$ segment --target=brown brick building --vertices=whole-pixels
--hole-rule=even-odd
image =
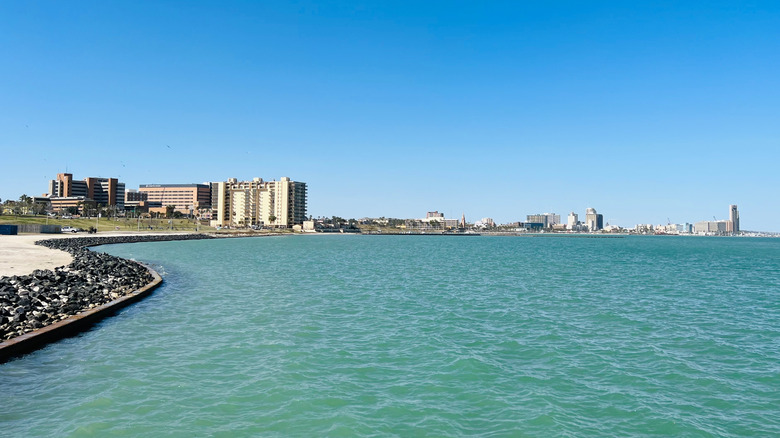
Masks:
[[[114,207],[118,210],[124,210],[125,190],[125,185],[116,178],[108,178],[90,177],[83,180],[74,180],[71,173],[59,173],[56,180],[51,180],[49,184],[49,196],[54,210],[60,210],[67,206],[76,206],[87,201],[94,201],[96,205],[107,207]]]
[[[184,214],[193,214],[203,209],[211,209],[211,193],[209,184],[146,184],[139,186],[139,193],[144,195],[150,204],[155,204],[159,203],[163,213],[166,207],[171,205],[175,206],[175,210]]]

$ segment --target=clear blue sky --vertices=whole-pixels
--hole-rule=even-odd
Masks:
[[[66,169],[79,179],[91,176],[118,177],[131,189],[147,183],[182,183],[286,176],[308,183],[310,215],[420,217],[433,209],[471,221],[490,216],[499,222],[523,220],[528,213],[577,211],[582,218],[587,207],[595,207],[609,223],[623,225],[726,219],[729,203],[739,204],[743,229],[780,231],[780,2],[699,2],[389,1],[378,2],[0,1],[0,199],[45,193],[48,181]]]

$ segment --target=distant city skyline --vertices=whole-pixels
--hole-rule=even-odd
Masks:
[[[564,217],[573,211],[583,220],[587,208],[596,208],[606,225],[665,224],[729,219],[729,204],[738,204],[741,230],[779,231],[780,127],[775,120],[780,110],[780,4],[773,2],[645,5],[621,2],[585,3],[364,2],[276,2],[269,4],[205,1],[152,3],[72,2],[0,2],[0,42],[9,61],[0,72],[0,151],[0,200],[41,195],[58,173],[117,178],[129,188],[155,183],[200,183],[223,180],[228,175],[246,181],[258,175],[288,175],[308,184],[309,215],[319,216],[411,218],[435,209],[449,218],[493,218],[498,224],[524,220],[529,215],[551,211]]]
[[[65,207],[80,205],[78,197],[94,200],[105,206],[115,206],[123,211],[125,202],[150,201],[160,205],[151,209],[160,212],[172,204],[176,211],[186,214],[214,209],[207,217],[215,213],[219,220],[212,222],[219,226],[228,225],[224,218],[232,217],[229,213],[231,208],[226,200],[226,188],[230,186],[238,190],[243,198],[246,190],[274,187],[277,183],[275,178],[270,182],[258,177],[242,182],[232,177],[224,181],[209,181],[201,184],[191,183],[164,183],[142,184],[137,188],[125,188],[125,184],[116,178],[103,178],[87,177],[82,181],[74,180],[71,173],[59,173],[56,180],[49,181],[48,192],[41,195],[51,197],[51,206],[56,212]],[[668,217],[666,224],[658,223],[638,222],[631,226],[605,223],[602,216],[593,206],[586,209],[583,223],[578,220],[578,214],[573,211],[568,214],[566,224],[561,223],[561,214],[547,212],[527,215],[525,222],[536,224],[542,229],[551,229],[558,224],[568,231],[597,231],[609,226],[652,230],[657,226],[683,225],[688,226],[700,225],[702,231],[740,232],[740,216],[737,204],[729,204],[728,209],[728,219],[718,219],[714,215],[712,221],[707,220],[672,222]],[[470,223],[496,223],[489,217],[467,222],[464,212],[459,220],[435,210],[426,212],[426,217],[419,220],[423,222],[445,220],[447,226]],[[292,182],[293,186],[298,185],[301,192],[295,196],[301,199],[295,215],[299,223],[306,217],[315,217],[306,210],[306,182]],[[271,214],[269,203],[264,209],[258,209],[255,216],[250,215],[244,218],[245,212],[238,214],[237,224],[256,225]],[[415,217],[403,217],[391,215],[382,215],[371,218],[415,219]],[[290,182],[289,177],[280,177],[278,183]],[[344,219],[364,219],[370,216],[352,216]],[[519,219],[496,224],[500,225],[523,221]],[[289,212],[276,211],[286,218]],[[240,204],[246,206],[248,201],[242,198]],[[290,191],[286,187],[282,193]],[[214,207],[215,202],[222,207]]]

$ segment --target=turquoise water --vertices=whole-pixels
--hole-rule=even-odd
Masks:
[[[116,245],[99,248],[116,255],[149,262],[163,274],[166,283],[150,297],[100,324],[96,329],[0,366],[0,428],[3,436],[171,436],[582,436],[780,436],[780,239],[637,237],[610,239],[548,237],[296,236],[292,237]]]

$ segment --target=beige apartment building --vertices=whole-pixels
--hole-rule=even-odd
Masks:
[[[302,224],[307,218],[306,214],[307,206],[306,202],[307,190],[306,183],[293,181],[287,177],[283,177],[278,181],[265,181],[259,177],[249,181],[242,181],[232,178],[224,182],[215,182],[211,183],[212,226],[218,227],[231,226],[239,227],[256,226],[268,226],[288,228],[296,224]]]

